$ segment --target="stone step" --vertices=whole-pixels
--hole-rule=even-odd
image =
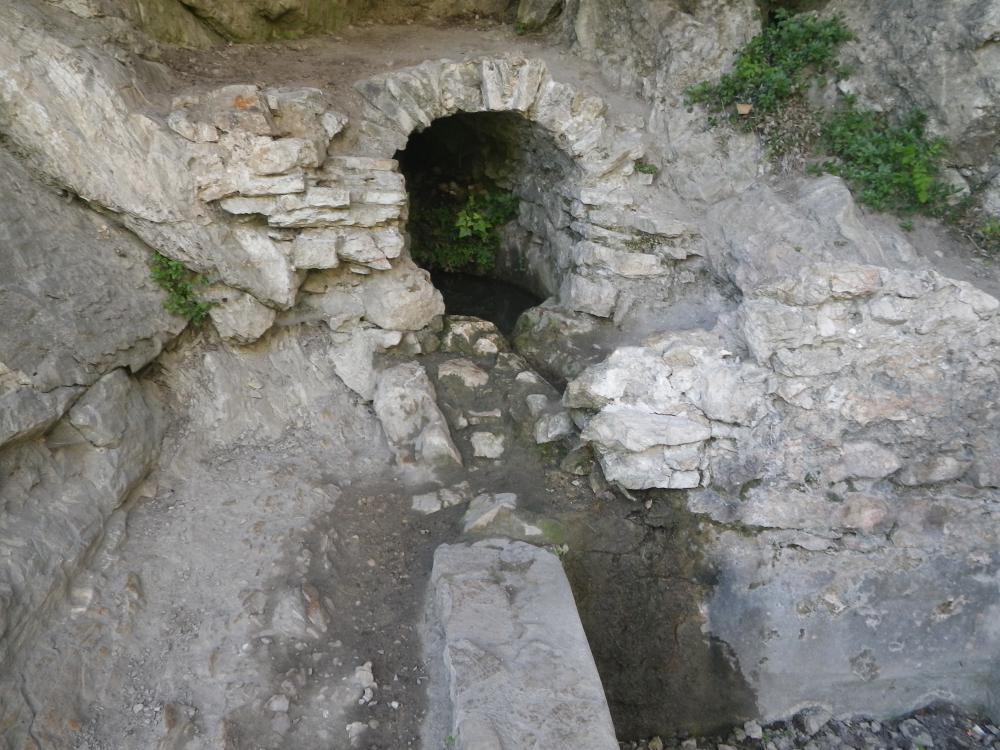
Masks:
[[[442,545],[435,553],[428,600],[429,628],[427,643],[432,666],[431,704],[425,730],[424,747],[453,747],[457,750],[478,750],[572,748],[576,750],[617,750],[618,746],[604,691],[562,566],[556,555],[539,547],[506,539],[491,539],[472,544]]]

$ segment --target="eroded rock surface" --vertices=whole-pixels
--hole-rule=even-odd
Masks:
[[[769,179],[753,135],[712,131],[680,102],[684,86],[717,74],[759,23],[756,2],[576,3],[519,3],[523,24],[546,20],[555,37],[522,39],[498,27],[462,31],[451,52],[400,50],[405,63],[334,58],[322,76],[291,70],[238,69],[240,48],[209,56],[210,74],[183,79],[151,60],[159,49],[126,23],[150,3],[61,0],[74,17],[25,0],[0,7],[0,131],[16,155],[0,154],[16,186],[0,210],[0,238],[16,283],[3,286],[0,361],[0,540],[8,568],[0,587],[0,660],[12,669],[0,695],[0,721],[19,746],[46,732],[64,745],[120,746],[124,736],[153,747],[323,747],[381,742],[420,713],[422,672],[410,660],[414,603],[389,591],[429,571],[429,545],[463,533],[528,539],[564,553],[620,732],[707,731],[820,703],[837,712],[900,713],[938,695],[996,711],[997,568],[999,302],[927,266],[934,249],[859,210],[840,179]],[[477,133],[510,151],[505,162],[482,165],[520,198],[518,218],[505,228],[498,272],[550,297],[517,327],[516,348],[567,389],[556,391],[488,324],[443,314],[440,295],[408,256],[406,185],[394,156],[414,133],[458,113],[480,116]],[[444,548],[442,559],[470,554],[526,594],[511,604],[494,577],[437,574],[438,594],[468,578],[503,623],[524,622],[536,591],[549,591],[539,617],[562,635],[542,654],[520,650],[509,629],[490,642],[508,662],[532,667],[503,700],[524,709],[479,721],[490,687],[457,668],[483,623],[441,607],[457,711],[454,729],[468,745],[560,727],[548,744],[614,743],[590,668],[552,656],[582,641],[572,606],[554,556],[509,542]],[[936,127],[958,139],[964,179],[992,180],[992,11],[968,2],[959,16],[900,26],[913,3],[873,9],[836,1],[864,31],[851,54],[880,60],[858,89],[874,100],[890,91],[932,110]],[[162,294],[145,279],[150,249],[209,275],[215,333],[193,333],[159,355],[183,322],[161,312]],[[185,3],[225,35],[269,36],[309,19],[309,3],[228,5]],[[581,724],[526,696],[583,689]],[[926,85],[906,69],[919,47],[960,86]],[[514,3],[420,3],[421,13],[515,12]],[[24,166],[83,201],[64,204],[34,183]],[[334,65],[365,72],[319,89]],[[371,656],[349,634],[364,632],[387,646]],[[169,424],[166,451],[156,470],[163,404]]]
[[[494,538],[468,545],[441,546],[435,554],[430,593],[432,639],[440,641],[431,649],[440,649],[446,665],[451,712],[449,735],[459,748],[545,747],[564,746],[612,750],[618,746],[598,675],[573,600],[573,596],[557,556],[527,544]],[[442,741],[440,725],[432,718],[425,741],[429,746]]]

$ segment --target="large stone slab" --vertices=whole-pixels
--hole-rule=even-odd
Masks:
[[[424,747],[439,747],[450,736],[456,748],[468,750],[571,748],[578,750],[611,750],[618,747],[605,696],[568,582],[556,555],[523,542],[494,539],[467,545],[442,545],[435,553],[429,600],[432,629],[430,645],[447,681],[448,697],[438,696],[425,729]],[[450,712],[450,723],[442,718]]]
[[[63,601],[70,580],[85,564],[94,544],[102,538],[109,519],[148,472],[158,454],[163,428],[156,400],[121,369],[115,369],[89,388],[45,437],[8,446],[0,452],[0,592],[0,672],[4,671],[10,659],[34,639],[45,622],[46,613]]]

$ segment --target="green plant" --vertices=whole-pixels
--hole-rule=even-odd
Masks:
[[[972,228],[971,232],[973,240],[980,249],[985,252],[996,255],[1000,255],[1000,219],[990,218],[977,224]]]
[[[636,172],[643,174],[655,175],[659,173],[659,168],[652,164],[641,160],[636,160],[634,167]]]
[[[164,303],[165,309],[172,313],[186,318],[194,324],[198,324],[204,320],[208,313],[212,303],[200,300],[196,292],[197,288],[208,283],[204,277],[189,270],[180,262],[168,258],[155,252],[150,262],[150,275],[153,281],[166,291],[168,296]]]
[[[939,179],[942,157],[948,144],[941,138],[929,138],[925,132],[926,115],[918,111],[911,112],[895,124],[886,114],[857,109],[850,98],[845,108],[835,113],[822,128],[821,143],[834,158],[823,162],[818,169],[844,177],[861,202],[876,210],[944,216],[948,209],[948,198],[954,194],[954,189]]]
[[[764,115],[776,111],[789,99],[801,95],[812,81],[821,74],[834,69],[839,46],[854,37],[839,17],[821,19],[812,14],[791,14],[783,8],[775,11],[774,22],[747,43],[738,54],[732,71],[723,75],[717,83],[703,82],[688,89],[686,94],[689,104],[703,104],[713,113],[727,113],[730,118],[738,118],[749,128]]]
[[[411,231],[413,238],[412,254],[415,260],[431,267],[447,271],[489,272],[494,267],[496,254],[500,247],[500,228],[515,217],[519,199],[510,192],[498,188],[469,190],[464,201],[439,199],[431,205],[422,205],[415,207]]]

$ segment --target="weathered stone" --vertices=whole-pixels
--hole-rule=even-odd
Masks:
[[[362,286],[360,293],[365,310],[365,318],[382,328],[397,330],[418,330],[429,324],[433,318],[444,313],[444,304],[440,294],[430,282],[428,272],[415,266],[411,261],[404,260],[386,272],[376,274]]]
[[[438,379],[455,378],[465,387],[471,389],[481,388],[489,383],[489,374],[468,359],[459,358],[447,360],[438,366]]]
[[[451,719],[430,742],[439,744],[447,733],[455,738],[458,747],[571,747],[592,750],[611,750],[618,746],[600,682],[565,575],[556,555],[520,542],[491,540],[469,545],[442,546],[436,551],[430,587],[433,623],[440,645],[435,656],[447,679]]]
[[[582,434],[583,439],[594,441],[610,449],[638,452],[657,446],[675,446],[702,442],[712,437],[708,421],[697,415],[680,416],[655,414],[637,408],[625,406],[607,406],[589,421]]]
[[[398,344],[402,338],[400,331],[386,331],[368,328],[355,328],[350,333],[340,334],[334,339],[338,344],[332,351],[330,357],[337,375],[348,387],[368,402],[374,398],[378,375],[375,370],[373,360],[376,353]]]
[[[271,113],[264,97],[256,86],[249,84],[235,84],[214,90],[200,97],[200,101],[192,116],[210,122],[221,131],[243,131],[257,135],[270,136],[275,132]]]
[[[560,290],[559,296],[562,303],[571,309],[601,317],[610,317],[613,311],[617,300],[618,290],[614,284],[604,279],[595,279],[575,274],[568,277]]]
[[[267,103],[273,115],[274,131],[276,135],[305,139],[314,143],[320,156],[325,156],[325,151],[330,139],[342,129],[343,124],[331,133],[327,127],[327,104],[323,91],[313,88],[303,87],[290,89],[285,88],[269,89],[266,92]]]
[[[13,157],[0,149],[0,168],[6,179],[0,190],[0,266],[5,270],[0,287],[0,355],[0,444],[43,431],[58,419],[83,388],[114,367],[140,368],[159,354],[165,342],[182,329],[184,321],[163,309],[164,293],[149,279],[149,249],[133,235],[79,204],[69,204],[35,181]]]
[[[896,479],[901,485],[914,486],[933,484],[954,480],[962,476],[970,466],[970,462],[946,455],[937,455],[909,464],[900,471]]]
[[[215,142],[220,138],[217,128],[209,123],[192,121],[185,110],[178,110],[170,113],[167,118],[167,124],[172,130],[188,140],[196,143]]]
[[[888,477],[901,467],[901,462],[894,452],[884,447],[871,442],[846,443],[842,448],[843,456],[843,463],[834,468],[832,472],[834,481],[850,477],[877,479]]]
[[[320,227],[327,226],[374,227],[400,219],[400,209],[396,206],[380,206],[362,205],[346,208],[305,207],[286,211],[281,211],[269,216],[269,223],[273,226],[295,228]]]
[[[265,232],[247,227],[235,227],[233,234],[246,256],[259,270],[260,284],[262,288],[261,298],[272,302],[284,310],[294,303],[298,285],[300,280],[287,256]]]
[[[477,496],[471,501],[463,517],[463,529],[465,533],[483,531],[502,515],[509,514],[518,509],[518,496],[513,493],[485,493]]]
[[[249,295],[232,290],[227,295],[225,300],[213,305],[209,310],[209,316],[222,339],[235,344],[244,345],[253,343],[262,337],[272,326],[276,317],[276,311],[262,304]]]
[[[128,429],[128,416],[124,411],[108,409],[108,405],[125,403],[134,384],[123,370],[118,369],[109,373],[91,387],[85,396],[69,412],[68,421],[90,443],[98,448],[115,448],[119,446]]]
[[[473,448],[473,453],[475,457],[492,459],[498,459],[503,456],[505,449],[505,440],[503,436],[491,432],[481,431],[476,431],[469,437]]]
[[[445,468],[461,464],[461,458],[451,439],[446,421],[437,404],[434,388],[423,368],[417,363],[404,363],[383,370],[378,377],[373,400],[373,406],[400,465],[408,465],[416,462],[429,467]]]
[[[541,444],[549,443],[571,435],[574,431],[574,425],[567,411],[560,411],[555,413],[542,415],[536,422],[534,428],[534,436],[536,443]]]
[[[291,259],[293,266],[298,269],[327,269],[336,268],[339,264],[337,248],[342,236],[336,232],[320,229],[318,230],[305,230],[298,234],[292,244]]]
[[[342,189],[325,187],[309,187],[303,195],[287,196],[278,199],[278,208],[284,211],[290,211],[308,207],[329,208],[342,208],[350,205],[350,196],[348,192]]]
[[[64,591],[90,549],[100,537],[109,518],[150,469],[157,454],[163,429],[155,403],[147,398],[138,384],[119,369],[113,371],[94,384],[75,404],[68,418],[58,423],[46,441],[27,441],[0,452],[0,543],[7,551],[0,576],[0,663],[8,664],[20,645],[38,634],[50,607],[61,598],[56,592]],[[31,545],[22,543],[30,533]]]
[[[272,175],[286,173],[300,167],[318,167],[321,157],[314,142],[301,138],[286,137],[260,143],[254,148],[245,161],[246,166],[252,173],[260,175]]]

